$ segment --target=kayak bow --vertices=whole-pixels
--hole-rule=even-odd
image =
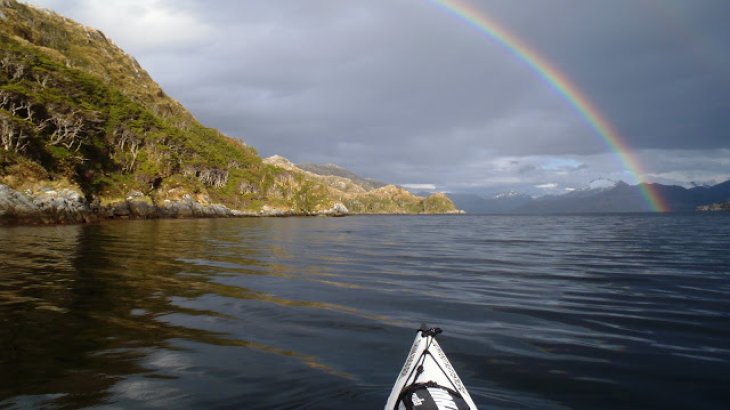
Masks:
[[[442,332],[440,328],[428,328],[424,325],[418,331],[410,352],[393,388],[386,404],[385,410],[477,410],[476,406],[445,354],[434,337]]]

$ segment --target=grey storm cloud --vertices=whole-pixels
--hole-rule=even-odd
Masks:
[[[431,184],[445,190],[489,190],[525,186],[577,186],[598,177],[631,180],[631,176],[608,146],[569,103],[527,65],[482,33],[429,0],[371,0],[356,2],[329,0],[223,0],[214,2],[193,0],[39,0],[35,2],[102,30],[141,62],[168,93],[182,102],[205,124],[247,141],[265,155],[281,154],[296,162],[334,162],[367,176],[402,184]],[[496,20],[566,75],[611,123],[644,166],[646,180],[687,185],[692,180],[718,181],[730,176],[730,167],[720,159],[705,160],[730,151],[730,48],[730,27],[724,19],[730,14],[730,3],[723,0],[679,1],[568,1],[531,2],[464,0]]]

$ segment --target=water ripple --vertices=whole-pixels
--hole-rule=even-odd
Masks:
[[[0,408],[43,407],[76,408],[92,406],[285,409],[380,408],[409,347],[414,328],[423,321],[445,328],[442,344],[478,403],[485,408],[721,408],[730,401],[726,388],[730,381],[730,218],[722,215],[595,215],[540,217],[394,217],[308,218],[130,222],[89,226],[0,228]]]

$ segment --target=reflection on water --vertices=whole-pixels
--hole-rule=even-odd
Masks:
[[[0,230],[3,257],[0,261],[0,342],[0,399],[16,396],[34,396],[51,405],[78,407],[102,403],[113,393],[112,387],[127,376],[149,373],[142,362],[153,352],[180,349],[175,340],[218,346],[245,348],[293,358],[313,368],[340,377],[350,377],[317,361],[316,357],[251,340],[237,338],[227,333],[198,327],[196,317],[206,321],[238,321],[235,317],[210,309],[188,307],[186,302],[202,298],[253,300],[282,305],[291,308],[321,309],[359,315],[356,309],[331,303],[281,298],[262,292],[216,282],[216,274],[225,266],[225,276],[248,274],[287,277],[286,269],[266,261],[284,257],[285,252],[267,230],[259,228],[256,220],[247,221],[245,232],[236,230],[227,235],[214,235],[221,221],[202,220],[181,222],[167,221],[139,222],[86,226],[16,227]],[[212,249],[225,250],[213,266],[207,256]],[[176,361],[170,355],[156,361]],[[235,253],[225,254],[228,248],[235,249]]]
[[[487,408],[716,408],[730,400],[726,391],[730,381],[730,226],[727,216],[637,216],[527,217],[381,217],[139,221],[86,226],[0,227],[0,408],[109,406],[121,408],[228,408],[279,409],[380,408],[410,346],[413,328],[424,321],[446,328],[442,344],[478,403]]]

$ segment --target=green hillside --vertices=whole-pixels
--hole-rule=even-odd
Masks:
[[[0,183],[20,192],[35,192],[41,187],[67,188],[80,191],[89,203],[112,204],[133,196],[141,197],[153,204],[189,198],[201,203],[219,203],[233,209],[256,212],[267,206],[297,214],[317,213],[333,207],[341,195],[324,181],[313,179],[306,174],[264,163],[253,148],[214,129],[203,126],[180,104],[165,94],[135,60],[115,45],[100,31],[83,26],[53,12],[39,9],[11,0],[0,0]]]

